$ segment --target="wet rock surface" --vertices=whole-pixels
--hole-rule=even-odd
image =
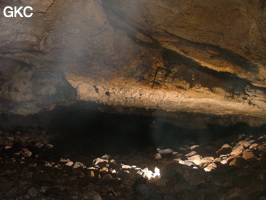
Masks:
[[[79,199],[100,200],[104,199],[145,200],[192,200],[196,199],[207,200],[236,200],[264,200],[266,193],[266,135],[265,131],[247,134],[234,134],[217,140],[213,140],[207,144],[188,140],[177,146],[169,148],[146,147],[140,151],[124,154],[102,155],[96,150],[104,147],[98,144],[92,146],[95,151],[87,151],[82,147],[69,143],[67,148],[72,151],[67,151],[66,146],[61,150],[55,133],[38,128],[29,127],[8,129],[1,128],[0,135],[0,200],[23,199],[41,199],[45,200],[62,199]]]

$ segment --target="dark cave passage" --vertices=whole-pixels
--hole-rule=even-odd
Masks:
[[[157,148],[165,149],[169,148],[177,151],[180,146],[198,144],[207,146],[219,140],[224,140],[228,138],[236,139],[239,134],[255,134],[260,133],[265,130],[265,126],[253,128],[243,122],[229,127],[209,124],[207,129],[193,129],[178,127],[172,124],[164,122],[164,120],[160,118],[138,115],[105,113],[97,111],[91,111],[86,109],[74,107],[74,108],[59,107],[50,113],[39,114],[23,119],[26,124],[35,123],[31,120],[36,120],[40,119],[44,120],[44,125],[38,124],[40,129],[45,129],[53,138],[52,142],[55,144],[57,153],[61,152],[63,154],[76,156],[77,154],[86,155],[94,155],[99,156],[104,154],[119,155],[128,155],[133,153],[142,152],[147,150],[155,153]],[[26,129],[20,123],[14,130]]]
[[[240,134],[255,134],[261,132],[264,128],[264,126],[253,128],[244,123],[241,123],[228,127],[219,126],[210,124],[208,129],[194,129],[184,128],[164,122],[157,118],[138,115],[118,114],[114,114],[81,110],[63,109],[58,111],[57,117],[53,117],[49,124],[49,130],[57,134],[57,138],[62,145],[75,142],[78,144],[88,148],[95,145],[107,153],[116,153],[114,154],[127,153],[142,150],[146,147],[163,148],[177,148],[182,145],[199,144],[207,145],[219,139],[236,136]],[[89,149],[93,152],[93,149]]]

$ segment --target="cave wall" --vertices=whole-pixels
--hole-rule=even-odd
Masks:
[[[264,0],[223,0],[194,1],[176,0],[134,0],[130,1],[116,0],[82,0],[78,1],[66,0],[46,0],[42,1],[24,0],[19,1],[1,0],[0,5],[0,112],[27,115],[54,109],[58,105],[69,105],[78,101],[83,101],[100,104],[99,109],[109,111],[109,107],[103,105],[113,106],[112,112],[135,113],[159,116],[186,126],[199,126],[209,123],[227,124],[241,122],[256,126],[266,123],[266,80],[266,6]],[[4,18],[3,13],[4,6],[33,6],[33,18]],[[192,116],[193,120],[186,120]]]

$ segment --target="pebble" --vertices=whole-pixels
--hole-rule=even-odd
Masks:
[[[108,172],[110,170],[106,167],[101,168],[99,171],[102,172]]]
[[[106,165],[108,161],[104,159],[100,158],[97,158],[93,160],[94,165],[97,166],[100,164],[101,166]]]
[[[94,171],[90,171],[90,176],[93,178],[95,175]]]
[[[258,148],[259,151],[266,152],[266,147],[263,145],[259,145]]]
[[[183,160],[187,158],[182,154],[181,153],[174,155],[173,159],[174,158],[175,159],[179,159]]]
[[[225,144],[217,151],[215,152],[218,154],[229,154],[231,152],[232,148],[229,144]]]
[[[162,155],[167,155],[171,154],[172,155],[174,151],[172,149],[166,148],[168,149],[163,149],[157,148],[158,153],[160,153]]]
[[[245,159],[241,157],[236,157],[238,158],[234,158],[231,162],[230,160],[229,164],[231,166],[244,167],[248,164],[246,160]]]
[[[251,140],[245,141],[247,140],[242,140],[238,142],[239,144],[245,147],[249,147],[251,143],[252,143],[256,140]]]
[[[28,148],[23,148],[22,151],[23,151],[23,155],[26,157],[31,157],[32,156],[32,152],[27,149]]]
[[[223,161],[222,160],[221,158],[215,158],[213,162],[215,163],[219,163]]]
[[[224,154],[220,155],[220,158],[223,160],[227,159],[229,156],[227,155],[222,155]]]
[[[189,166],[193,166],[196,164],[194,162],[186,160],[179,160],[178,162],[183,165]]]
[[[228,163],[226,162],[229,160],[225,159],[223,160],[221,160],[220,163],[224,165]]]
[[[39,142],[38,141],[35,145],[36,146],[34,147],[41,148],[45,145],[43,143]]]
[[[201,156],[197,154],[195,155],[194,155],[190,157],[188,157],[188,161],[192,161],[193,162],[197,165],[200,165],[201,163]]]
[[[255,149],[260,145],[256,143],[254,143],[250,145],[249,148],[250,149]]]
[[[71,167],[74,163],[71,161],[68,162],[64,165],[69,166]]]
[[[197,152],[196,151],[192,151],[189,153],[185,154],[186,157],[190,157],[197,154]]]
[[[218,167],[217,166],[215,163],[211,163],[206,167],[203,169],[207,172],[213,171],[212,170]]]
[[[233,159],[241,157],[242,156],[236,155],[233,155],[229,156],[226,160],[228,161],[226,162],[233,160]]]
[[[44,166],[47,167],[52,167],[52,164],[49,162],[45,162]]]
[[[13,147],[11,146],[5,146],[5,150],[11,149]]]
[[[72,161],[69,159],[65,159],[61,158],[59,162],[64,162],[67,163]]]
[[[14,153],[14,155],[19,156],[21,155],[21,152],[18,152]]]
[[[192,150],[193,150],[200,147],[199,145],[193,145],[189,148]]]
[[[154,159],[157,160],[161,160],[162,159],[162,155],[160,153],[156,153],[154,156]]]
[[[113,159],[112,158],[109,162],[112,164],[115,164],[116,161]]]
[[[254,153],[250,150],[244,150],[243,153],[242,157],[247,160],[251,159],[255,157]]]
[[[54,147],[52,144],[46,144],[46,148],[51,149]]]
[[[262,135],[264,136],[260,136],[259,139],[260,140],[261,139],[265,139],[266,137],[266,135]]]
[[[201,159],[201,164],[210,163],[214,161],[214,158],[212,157],[205,157]]]
[[[243,150],[244,152],[244,147],[241,145],[237,145],[231,150],[233,151],[229,154],[234,155],[238,155],[242,154]]]
[[[86,167],[83,163],[79,162],[75,162],[74,167],[73,165],[73,169],[80,168],[78,167],[86,168]]]
[[[86,169],[92,170],[96,170],[96,168],[94,167],[89,167]]]
[[[221,149],[228,148],[233,148],[228,144],[224,144],[221,148]]]
[[[106,154],[101,157],[101,158],[106,160],[110,160],[111,156],[107,154]]]
[[[131,169],[131,166],[130,165],[126,165],[122,164],[121,168],[124,169]]]
[[[145,168],[141,171],[143,172],[143,177],[148,179],[149,181],[153,176],[153,172],[147,168]]]

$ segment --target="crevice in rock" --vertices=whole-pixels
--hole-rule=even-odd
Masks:
[[[217,87],[221,88],[230,93],[232,97],[235,95],[245,94],[245,89],[247,85],[251,85],[251,83],[247,80],[240,78],[233,74],[226,72],[218,72],[214,70],[210,69],[206,67],[202,67],[200,64],[189,58],[170,50],[164,49],[163,54],[163,58],[165,62],[165,68],[159,68],[166,71],[164,81],[167,77],[171,76],[172,79],[177,79],[179,78],[189,83],[190,89],[194,87],[198,84],[204,87],[211,89]]]
[[[168,32],[169,31],[164,30],[168,35],[177,39],[178,39],[178,41],[173,43],[173,44],[178,43],[176,44],[182,43],[182,45],[186,45],[191,47],[195,47],[196,49],[200,49],[205,51],[209,53],[211,59],[218,59],[225,60],[228,62],[241,68],[246,72],[257,73],[259,72],[259,68],[258,65],[240,55],[233,52],[227,49],[222,48],[218,46],[210,44],[195,42],[178,36]],[[185,51],[184,54],[186,54]]]
[[[56,0],[52,0],[54,1],[47,7],[45,11],[39,11],[36,13],[46,14],[51,7],[55,4]]]

